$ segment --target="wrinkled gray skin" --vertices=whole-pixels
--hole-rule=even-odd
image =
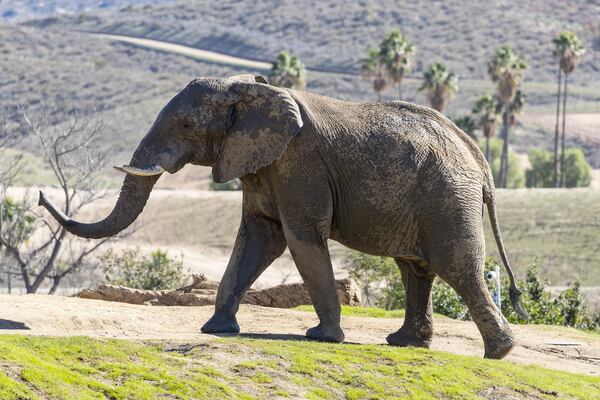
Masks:
[[[266,268],[288,247],[312,298],[320,323],[306,332],[309,338],[340,343],[345,338],[340,325],[340,309],[327,241],[333,239],[353,249],[376,255],[393,257],[399,266],[407,293],[406,316],[403,326],[386,338],[391,345],[429,347],[433,334],[431,294],[432,280],[437,275],[451,285],[465,301],[485,342],[485,357],[502,358],[514,347],[515,339],[507,322],[494,304],[484,282],[483,272],[485,249],[482,223],[482,208],[486,203],[505,265],[512,277],[499,234],[496,218],[493,184],[486,161],[474,142],[441,114],[430,109],[403,102],[368,104],[350,103],[305,92],[271,87],[262,78],[245,75],[224,79],[196,79],[165,106],[133,155],[130,166],[144,169],[158,165],[173,174],[188,163],[213,167],[214,181],[223,182],[239,177],[243,183],[243,207],[242,220],[231,258],[221,282],[214,315],[201,329],[205,333],[240,332],[235,316],[243,294]],[[41,196],[40,201],[69,231],[81,237],[98,238],[113,235],[130,225],[141,212],[159,175],[139,176],[130,173],[126,176],[116,206],[106,219],[90,225],[68,219]],[[513,304],[518,305],[518,290],[513,283],[511,291]]]

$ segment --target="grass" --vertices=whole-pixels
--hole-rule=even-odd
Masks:
[[[120,340],[105,340],[82,337],[57,338],[9,335],[0,337],[0,398],[8,400],[54,398],[67,399],[143,399],[166,398],[184,399],[221,398],[248,399],[252,398],[365,399],[466,399],[493,398],[590,399],[600,390],[600,378],[553,371],[534,366],[523,366],[501,361],[493,361],[419,349],[403,349],[374,345],[328,344],[300,341],[283,341],[234,338],[218,339],[210,343],[174,346],[163,343],[142,343]]]
[[[356,306],[342,305],[342,310],[341,314],[344,316],[365,317],[374,318],[403,318],[405,314],[405,310],[386,310],[381,308]],[[314,307],[311,305],[302,305],[294,308],[295,310],[311,312],[314,312]]]

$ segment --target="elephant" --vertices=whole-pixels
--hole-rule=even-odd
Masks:
[[[130,225],[142,211],[154,185],[164,172],[175,173],[188,163],[211,167],[214,181],[220,183],[240,178],[243,188],[242,218],[234,247],[218,291],[214,314],[200,329],[206,333],[239,333],[236,317],[241,298],[263,271],[288,248],[313,302],[320,323],[306,332],[308,339],[342,343],[341,310],[328,248],[328,238],[361,252],[395,258],[406,290],[406,314],[401,328],[387,337],[389,345],[429,347],[433,336],[431,289],[436,275],[448,283],[463,298],[484,341],[484,357],[498,359],[507,355],[517,342],[509,324],[491,298],[484,279],[484,246],[483,217],[486,205],[499,252],[510,279],[510,298],[519,315],[526,316],[500,234],[496,210],[495,189],[489,165],[475,142],[442,114],[429,108],[401,101],[359,103],[339,100],[308,92],[270,86],[263,77],[246,74],[227,78],[199,78],[192,81],[163,108],[133,154],[129,164],[116,168],[126,173],[117,202],[108,216],[96,223],[82,223],[67,217],[41,194],[39,203],[70,233],[87,239],[113,236]]]

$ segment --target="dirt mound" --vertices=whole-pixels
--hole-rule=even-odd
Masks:
[[[108,285],[104,284],[95,289],[84,289],[77,296],[83,298],[142,305],[143,304],[166,306],[195,306],[214,305],[219,284],[218,282],[209,280],[204,274],[194,274],[192,277],[193,281],[191,285],[175,290],[144,290],[134,289],[122,286]],[[308,291],[302,283],[278,285],[269,289],[259,290],[250,289],[242,299],[242,303],[269,307],[286,308],[291,308],[311,303]],[[340,303],[346,305],[361,305],[360,290],[354,281],[350,279],[336,280]]]

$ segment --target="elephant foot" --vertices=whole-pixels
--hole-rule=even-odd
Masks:
[[[344,333],[339,325],[332,325],[324,327],[321,323],[315,327],[307,329],[306,336],[310,339],[325,342],[329,342],[340,343],[344,341],[345,337]]]
[[[490,340],[484,340],[485,350],[484,358],[492,359],[501,359],[508,355],[515,346],[517,341],[511,331],[505,333],[502,337],[495,337]]]
[[[206,333],[240,333],[240,328],[235,317],[236,316],[228,316],[221,314],[215,313],[201,328],[201,332]]]
[[[408,334],[402,328],[394,333],[388,335],[386,339],[389,344],[393,346],[405,347],[412,346],[410,347],[430,348],[432,339],[432,335],[423,336],[419,336],[412,334]]]

